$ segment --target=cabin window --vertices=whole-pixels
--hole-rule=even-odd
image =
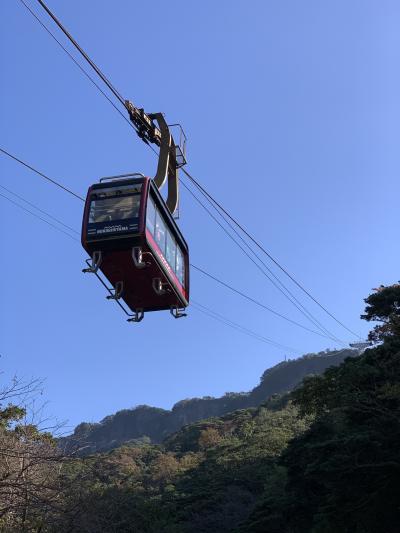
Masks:
[[[172,269],[173,270],[175,271],[176,258],[176,254],[177,246],[174,239],[169,231],[167,231],[166,248],[166,258],[168,262]]]
[[[147,228],[154,237],[155,235],[155,227],[156,209],[154,203],[154,202],[150,196],[148,198],[147,207],[146,224]]]
[[[178,246],[177,250],[176,259],[176,267],[175,272],[178,279],[182,286],[184,285],[184,265],[183,256],[182,252]]]
[[[153,236],[161,252],[177,277],[181,285],[184,285],[185,274],[184,257],[182,252],[179,246],[175,240],[172,232],[167,225],[160,210],[155,203],[152,197],[149,195],[147,203],[146,226],[149,231]]]
[[[165,255],[166,242],[166,227],[164,222],[159,211],[157,209],[156,214],[155,237],[156,242],[160,249],[163,254]]]
[[[108,197],[100,193],[90,202],[89,223],[94,223],[105,222],[129,219],[130,218],[136,218],[139,216],[140,200],[140,195],[122,196],[120,197],[116,195]]]

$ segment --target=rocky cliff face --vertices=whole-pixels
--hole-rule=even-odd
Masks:
[[[261,378],[259,385],[247,393],[228,393],[219,398],[208,397],[188,399],[180,401],[174,405],[171,411],[144,405],[129,409],[122,410],[103,419],[100,423],[94,424],[82,423],[76,427],[74,432],[71,436],[61,439],[61,444],[68,447],[79,446],[85,454],[109,450],[128,442],[137,443],[146,442],[159,443],[185,425],[204,419],[221,416],[238,409],[258,406],[274,394],[281,394],[289,391],[296,387],[306,375],[321,374],[327,367],[339,365],[347,357],[356,356],[358,352],[350,349],[333,352],[323,352],[316,354],[308,354],[298,359],[282,362],[265,371]]]

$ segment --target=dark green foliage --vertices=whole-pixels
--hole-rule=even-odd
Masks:
[[[218,427],[222,438],[219,444],[206,450],[204,458],[196,469],[189,472],[178,481],[176,488],[179,497],[177,511],[177,522],[183,526],[183,531],[213,531],[224,532],[232,531],[241,521],[245,520],[264,490],[265,482],[274,473],[276,460],[291,438],[301,433],[307,425],[306,421],[298,419],[296,409],[289,404],[285,409],[278,411],[271,411],[264,407],[251,411],[240,411],[222,418],[222,426]]]
[[[400,342],[397,351],[382,345],[358,360],[347,362],[335,372],[331,370],[326,379],[326,388],[318,386],[320,404],[316,410],[319,417],[307,433],[292,443],[284,455],[283,462],[287,467],[289,476],[288,490],[295,493],[297,519],[311,531],[311,526],[317,531],[368,531],[381,532],[398,531],[397,526],[400,522],[398,503],[400,499],[400,455],[399,450],[400,432]],[[309,394],[308,387],[315,389],[309,382],[304,388],[308,394],[297,396],[297,400],[307,411],[310,407],[308,399],[304,400]]]
[[[175,406],[172,413],[143,406],[135,410],[122,411],[99,424],[78,426],[74,435],[87,438],[96,433],[100,443],[109,443],[107,431],[111,424],[117,442],[125,439],[128,443],[108,451],[63,462],[57,482],[57,499],[53,497],[51,511],[41,517],[33,510],[30,523],[17,517],[16,525],[24,524],[24,531],[83,533],[229,533],[397,533],[400,529],[400,349],[398,288],[393,285],[367,298],[366,319],[382,321],[374,333],[380,344],[358,357],[348,357],[339,365],[327,367],[344,355],[355,355],[351,350],[327,355],[308,355],[299,360],[281,363],[263,375],[260,385],[248,394],[228,394],[219,399],[185,400]],[[267,391],[281,390],[284,385],[294,388],[296,370],[302,377],[309,375],[290,393],[268,395],[258,407],[245,407],[221,416],[214,414],[219,408],[261,398]],[[154,435],[165,435],[172,416],[182,425],[184,417],[199,416],[206,411],[211,406],[213,417],[186,425],[157,445],[149,444]],[[11,406],[0,411],[0,421],[4,431],[17,435],[19,425],[13,427],[21,413]],[[36,445],[37,430],[26,425],[27,437]],[[127,427],[133,420],[140,434],[134,438]]]
[[[9,404],[8,406],[0,409],[0,428],[5,429],[10,429],[12,425],[16,424],[19,421],[24,417],[26,413],[25,409],[18,406]]]
[[[68,526],[70,531],[98,531],[175,532],[208,531],[229,532],[248,517],[257,500],[263,493],[266,480],[271,475],[275,475],[276,461],[290,439],[304,431],[308,424],[307,420],[298,418],[296,408],[289,403],[281,409],[277,409],[277,399],[274,399],[275,409],[265,407],[238,411],[220,418],[202,422],[186,427],[165,442],[165,446],[125,446],[101,455],[96,455],[79,460],[78,467],[69,471],[66,476],[78,490],[69,496],[68,507],[80,509]]]
[[[363,318],[368,321],[376,321],[380,323],[370,332],[369,339],[373,341],[381,341],[392,336],[400,336],[400,284],[396,284],[386,287],[382,286],[364,300],[367,304]]]
[[[324,375],[306,379],[301,387],[291,394],[294,404],[298,406],[301,414],[316,417],[310,428],[292,441],[282,455],[279,463],[285,471],[286,481],[282,491],[282,482],[267,488],[263,498],[241,531],[246,532],[259,531],[297,533],[307,532],[314,533],[394,533],[399,531],[400,517],[400,338],[395,329],[399,319],[399,308],[396,302],[400,292],[389,287],[386,294],[382,291],[367,299],[367,317],[385,320],[384,334],[380,333],[381,346],[366,351],[360,358],[350,358],[337,368],[329,368]]]

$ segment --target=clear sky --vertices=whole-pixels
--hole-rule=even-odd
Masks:
[[[188,170],[320,301],[350,328],[364,337],[370,327],[358,319],[371,287],[399,280],[399,231],[400,5],[397,1],[312,1],[258,0],[117,2],[48,0],[48,4],[123,95],[150,112],[164,111],[169,122],[182,122],[188,137]],[[263,370],[296,352],[277,349],[228,327],[190,307],[187,319],[175,320],[167,313],[151,313],[138,325],[128,324],[94,277],[81,274],[85,256],[80,244],[0,197],[0,351],[4,382],[12,376],[45,378],[46,411],[73,426],[83,420],[96,421],[117,410],[145,403],[168,408],[183,398],[247,390],[256,385]],[[1,51],[1,146],[81,194],[102,176],[138,171],[153,176],[157,165],[154,155],[17,0],[3,0],[0,7]],[[186,192],[182,191],[180,225],[190,246],[192,262],[294,320],[307,325],[306,320],[241,253]],[[192,271],[192,298],[259,334],[306,353],[341,346],[296,327],[243,300]],[[0,154],[0,184],[80,231],[82,203]],[[355,339],[290,284],[296,295],[335,335],[347,342]],[[34,0],[25,0],[71,51],[76,54]],[[0,188],[0,193],[23,203]]]

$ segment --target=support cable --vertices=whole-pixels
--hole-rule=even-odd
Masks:
[[[0,188],[7,192],[7,193],[12,195],[21,200],[27,204],[48,217],[65,228],[74,233],[80,235],[80,233],[76,230],[70,226],[66,224],[57,218],[38,207],[34,204],[16,193],[7,188],[0,184]]]
[[[294,283],[327,314],[341,326],[357,338],[361,338],[358,334],[354,332],[346,326],[338,319],[308,291],[250,234],[234,217],[230,215],[228,211],[210,194],[206,190],[192,175],[183,168],[182,171],[191,181],[216,210],[219,210],[234,224],[287,276]],[[125,108],[125,100],[119,92],[115,88],[108,79],[80,46],[68,31],[46,5],[42,0],[37,1],[67,37],[103,81],[118,100]],[[19,0],[26,6],[23,0]],[[154,148],[149,145],[155,153]]]
[[[219,210],[234,224],[245,234],[248,239],[252,242],[294,283],[299,288],[321,308],[326,313],[340,325],[350,333],[358,338],[362,338],[358,334],[354,332],[346,326],[338,319],[315,298],[275,259],[234,217],[230,215],[228,211],[210,194],[206,190],[196,179],[183,168],[182,171],[190,180],[217,211]]]
[[[42,0],[37,0],[38,2],[51,18],[67,37],[79,52],[85,59],[95,71],[122,105],[125,107],[125,100],[122,96],[103,73],[80,46],[68,31],[61,23],[57,18],[50,10]]]
[[[4,149],[0,147],[0,152],[6,155],[10,158],[16,161],[40,176],[58,187],[71,195],[82,201],[85,201],[84,198],[74,192],[57,181],[49,177],[44,174],[23,161],[17,157],[8,152]]]
[[[244,254],[261,272],[292,304],[326,336],[330,339],[345,345],[343,341],[335,336],[320,323],[297,299],[281,281],[268,267],[237,231],[235,228],[229,225],[230,228],[255,257],[276,280],[283,288],[279,287],[278,285],[258,263],[251,257],[248,254],[241,244],[235,239],[213,214],[201,201],[182,180],[182,185],[201,206],[230,239],[239,247]]]
[[[40,19],[34,12],[26,3],[24,0],[19,0],[25,7],[41,26],[52,38],[62,49],[74,63],[89,80],[97,89],[108,101],[119,114],[137,133],[138,131],[134,125],[122,112],[114,103],[111,99],[102,89],[73,56],[56,37],[52,32]]]
[[[198,302],[192,301],[193,307],[204,314],[240,332],[255,339],[283,350],[292,352],[301,353],[299,350],[289,347],[275,341],[257,333],[241,325],[218,313]],[[77,237],[71,235],[59,227],[53,224],[36,213],[28,209],[9,198],[0,192],[0,197],[5,199],[15,206],[30,214],[60,232],[67,236],[76,242],[81,242]],[[7,191],[16,196],[50,218],[55,218],[48,213],[22,197],[10,191]],[[59,223],[70,229],[76,233],[78,232],[57,219],[54,219]]]
[[[195,309],[209,316],[214,319],[219,321],[230,327],[257,339],[268,344],[270,344],[285,351],[300,353],[301,352],[291,347],[278,343],[251,330],[237,323],[232,321],[219,313],[218,313],[198,302],[192,300],[191,305],[193,305]]]
[[[275,311],[267,306],[227,284],[204,270],[195,265],[191,264],[193,268],[212,279],[216,282],[222,285],[257,305],[277,316],[307,331],[326,338],[331,338],[323,334],[309,328]],[[1,148],[0,151],[4,153],[24,166],[28,168],[40,176],[44,177],[51,182],[55,184],[68,192],[72,193],[76,197],[85,202],[83,198],[62,186],[57,182],[46,176],[42,173],[26,163],[10,154]],[[20,206],[15,202],[2,195],[7,199],[19,207],[32,214],[32,212]],[[42,210],[41,210],[45,215],[52,216]],[[72,238],[78,241],[80,240],[68,234]],[[36,208],[36,206],[32,203],[30,204]]]
[[[335,340],[322,333],[318,332],[307,327],[302,324],[295,321],[283,315],[262,303],[230,285],[215,276],[195,265],[191,263],[190,266],[199,272],[218,283],[226,288],[251,302],[256,305],[264,309],[288,322],[289,322],[301,328],[314,334],[331,340]]]
[[[1,193],[0,192],[0,197],[4,198],[5,199],[15,206],[34,216],[44,222],[58,231],[59,231],[66,235],[70,238],[74,240],[79,242],[79,239],[78,239],[65,231],[59,227],[53,224],[32,211],[19,204],[5,195]]]

